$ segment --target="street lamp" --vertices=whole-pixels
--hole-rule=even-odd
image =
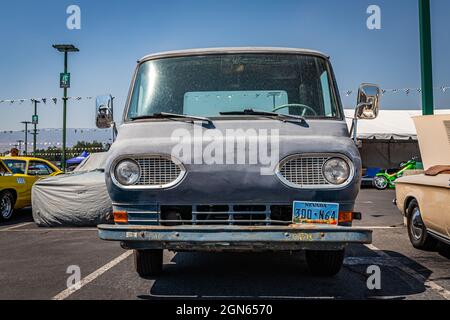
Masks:
[[[33,132],[33,153],[34,157],[36,155],[37,135],[38,116],[37,113],[37,104],[40,103],[40,102],[35,99],[33,99],[34,107],[34,114],[32,117],[32,123],[34,127]]]
[[[66,167],[66,128],[67,106],[67,90],[70,86],[70,73],[67,72],[67,64],[68,52],[79,52],[78,48],[71,44],[57,44],[52,47],[60,52],[64,53],[64,73],[60,74],[60,88],[64,88],[63,107],[63,133],[62,150],[62,154],[61,161],[62,171],[65,171]]]
[[[28,153],[28,138],[27,140],[28,132],[28,125],[32,123],[33,122],[27,121],[23,121],[20,123],[25,124],[25,140],[24,138],[25,147],[24,154],[27,155]]]

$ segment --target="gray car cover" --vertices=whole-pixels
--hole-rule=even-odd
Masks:
[[[105,154],[93,154],[79,166],[75,172],[48,178],[36,182],[32,189],[32,208],[33,218],[36,224],[43,227],[74,226],[95,226],[101,223],[109,222],[112,212],[112,204],[106,188],[104,170],[102,167],[104,164]]]

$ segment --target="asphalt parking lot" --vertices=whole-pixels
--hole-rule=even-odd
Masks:
[[[251,254],[165,253],[164,275],[151,279],[140,279],[134,271],[132,253],[121,249],[118,243],[106,242],[98,239],[95,228],[72,228],[50,229],[36,227],[32,221],[30,210],[25,210],[16,215],[12,222],[0,224],[0,299],[155,299],[178,298],[226,298],[323,299],[425,299],[450,300],[450,270],[449,247],[442,246],[439,252],[425,252],[416,250],[410,245],[402,217],[392,203],[394,192],[364,189],[358,199],[357,210],[363,212],[363,220],[357,225],[374,229],[373,245],[353,245],[348,248],[344,268],[339,275],[333,278],[318,278],[309,274],[302,254]],[[381,290],[369,290],[366,283],[368,277],[367,268],[372,265],[380,266],[381,273]],[[77,290],[67,290],[68,266],[80,266],[82,287]]]

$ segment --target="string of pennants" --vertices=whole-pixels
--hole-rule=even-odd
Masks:
[[[68,146],[67,150],[76,152],[77,151],[101,151],[105,148],[100,147],[96,147],[78,148],[69,148]],[[56,148],[56,146],[62,146],[62,143],[58,143],[60,142],[52,144],[50,143],[45,143],[45,145]],[[8,145],[13,147],[17,146],[17,143],[9,143]],[[32,143],[28,143],[28,146],[32,146],[34,144]],[[44,145],[44,143],[37,143],[37,145]],[[22,146],[24,145],[22,142]]]
[[[102,131],[102,129],[92,128],[86,128],[82,129],[67,129],[71,131],[73,130],[73,133],[78,134],[78,133],[81,134],[93,132]],[[37,131],[38,133],[43,132],[60,132],[61,130],[62,129],[52,128],[44,128],[42,129],[37,129]],[[2,130],[4,131],[0,131],[0,134],[12,134],[17,132],[18,131],[10,130]],[[27,133],[32,134],[33,131],[29,129]],[[20,130],[23,132],[24,132],[24,130]]]
[[[396,94],[403,93],[407,95],[414,93],[422,93],[422,88],[402,88],[400,89],[381,89],[381,92],[383,95],[388,94]],[[442,86],[438,87],[434,87],[433,90],[438,90],[444,93],[446,93],[449,89],[450,91],[450,86]],[[353,93],[357,94],[357,91],[349,90],[345,91],[345,93],[347,97],[352,95]]]
[[[66,98],[61,98],[51,97],[49,98],[36,98],[16,99],[7,99],[1,100],[0,98],[0,104],[5,103],[13,104],[16,103],[22,104],[29,101],[29,102],[33,103],[36,101],[40,103],[41,102],[45,104],[48,102],[52,102],[56,105],[60,99],[62,101]],[[83,100],[91,100],[96,98],[91,96],[86,97],[82,97],[78,96],[79,97],[68,97],[65,99],[70,100],[74,100],[78,101]]]

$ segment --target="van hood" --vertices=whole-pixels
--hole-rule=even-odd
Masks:
[[[351,211],[358,192],[361,173],[361,161],[358,149],[350,138],[345,121],[321,120],[307,120],[308,126],[269,119],[270,120],[215,120],[213,126],[199,123],[194,124],[183,121],[141,121],[125,124],[120,127],[118,137],[110,149],[105,172],[109,193],[114,203],[139,203],[146,202],[163,204],[168,203],[186,204],[199,203],[289,203],[301,199],[314,201],[323,197],[324,200],[346,203]],[[354,179],[344,189],[336,187],[340,192],[329,192],[330,189],[317,190],[313,189],[307,190],[290,187],[282,183],[276,174],[276,167],[286,157],[299,154],[331,154],[344,154],[354,165]],[[149,189],[143,190],[121,189],[112,182],[111,173],[112,164],[119,158],[144,155],[171,155],[181,161],[187,172],[185,178],[176,186],[162,190]],[[241,164],[235,157],[235,162],[228,163],[225,158],[231,151],[236,155],[241,150],[236,142],[230,149],[225,148],[230,139],[239,139],[244,135],[248,141],[256,143],[258,149],[253,149],[249,144],[245,144],[246,162]],[[202,158],[213,141],[216,146],[226,146],[219,154],[214,154],[219,159],[223,159],[222,163],[209,163]],[[174,149],[180,143],[177,137],[188,137],[186,145],[193,148],[188,160],[174,155]],[[271,161],[267,166],[258,161],[254,163],[249,160],[265,145],[268,147],[267,151]],[[275,136],[278,144],[267,143]],[[200,145],[200,152],[194,151]]]

